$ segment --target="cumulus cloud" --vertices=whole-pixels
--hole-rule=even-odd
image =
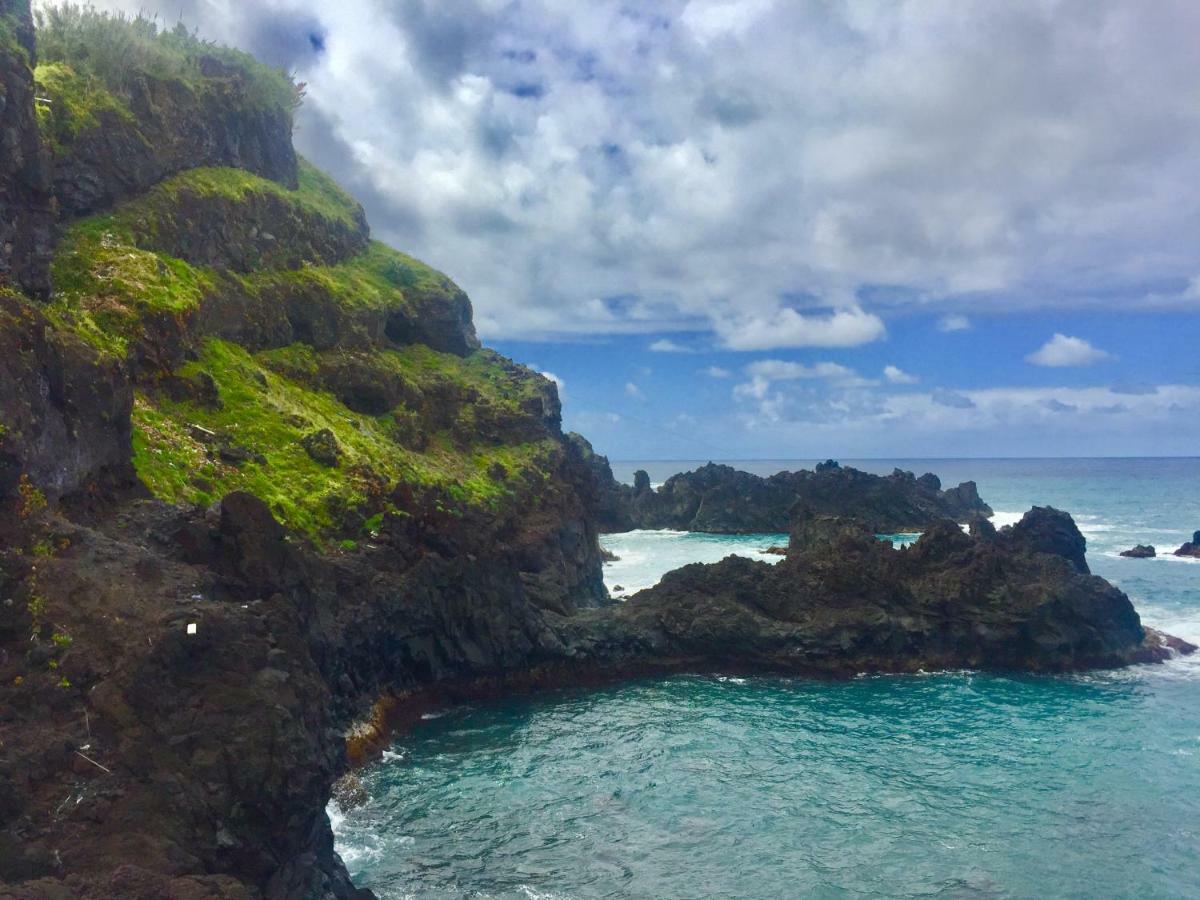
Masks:
[[[700,370],[700,373],[715,379],[726,379],[732,377],[732,371],[719,366],[713,365]]]
[[[633,382],[626,382],[624,390],[626,395],[633,399],[640,400],[645,400],[646,398],[645,394],[637,384]]]
[[[1110,358],[1110,354],[1093,346],[1086,340],[1056,332],[1052,338],[1036,351],[1026,357],[1027,361],[1036,365],[1048,367],[1069,367],[1090,365]]]
[[[1193,37],[1200,29],[1200,5],[1185,2],[993,3],[781,3],[768,0],[674,0],[651,7],[615,0],[573,5],[556,0],[403,0],[399,2],[290,0],[100,0],[107,7],[156,12],[292,68],[308,83],[308,99],[297,120],[298,146],[364,201],[377,235],[447,272],[471,294],[484,338],[708,332],[730,349],[858,345],[884,337],[883,307],[863,289],[882,284],[901,288],[895,308],[943,301],[977,316],[991,310],[1125,304],[1152,280],[1185,284],[1197,275],[1200,127],[1195,105],[1200,83]]]
[[[651,352],[670,353],[690,353],[695,352],[692,348],[682,345],[671,339],[660,339],[651,343],[648,348]]]
[[[909,385],[918,383],[920,379],[916,376],[912,375],[893,365],[886,365],[883,371],[884,377],[889,383],[896,384],[904,384]]]
[[[762,350],[799,347],[849,347],[876,341],[886,334],[884,323],[878,316],[858,308],[838,310],[828,315],[805,315],[788,306],[765,316],[742,316],[716,321],[715,327],[725,346],[737,350]]]
[[[967,316],[959,314],[950,314],[941,317],[937,323],[938,330],[945,333],[949,333],[969,330],[971,326],[970,320]]]

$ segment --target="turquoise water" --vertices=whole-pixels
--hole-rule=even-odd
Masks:
[[[828,683],[776,678],[681,677],[453,710],[424,722],[364,775],[370,801],[347,814],[331,808],[340,851],[357,882],[386,897],[1196,897],[1200,887],[1200,663],[1196,658],[1114,672],[1067,677],[1003,677],[957,672]],[[1002,525],[1034,502],[1072,510],[1088,538],[1091,567],[1129,592],[1146,622],[1200,642],[1200,564],[1175,559],[1125,560],[1115,554],[1137,542],[1172,550],[1200,526],[1200,461],[1196,460],[902,461],[903,468],[936,471],[947,483],[974,477]],[[623,561],[606,568],[606,577],[643,586],[680,563],[760,550],[782,539],[643,533],[605,539]],[[892,463],[855,464],[889,472]],[[798,465],[767,463],[766,472]]]

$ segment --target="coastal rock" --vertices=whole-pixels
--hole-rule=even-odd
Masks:
[[[834,513],[858,517],[880,533],[916,531],[943,517],[965,522],[974,516],[989,516],[992,510],[980,499],[974,482],[967,482],[943,492],[938,478],[930,474],[920,478],[898,469],[888,476],[876,476],[829,460],[810,471],[782,472],[766,478],[713,463],[669,479],[656,491],[651,490],[648,477],[636,478],[633,490],[624,485],[606,486],[600,490],[616,497],[610,504],[621,511],[607,517],[606,530],[617,531],[644,528],[727,533],[767,533],[788,531],[793,507],[798,505],[814,513]]]
[[[901,672],[962,667],[1000,670],[1059,671],[1164,659],[1176,651],[1147,632],[1126,595],[1080,566],[1077,550],[1085,543],[1068,516],[1050,508],[1033,508],[1016,526],[989,537],[972,537],[950,520],[934,524],[909,548],[901,551],[878,539],[862,520],[817,514],[800,516],[793,527],[788,557],[775,566],[734,556],[713,565],[692,564],[665,576],[658,586],[638,593],[618,607],[583,616],[571,624],[564,643],[575,652],[630,667],[671,660],[683,668],[722,665],[734,668],[841,674],[869,671]],[[1180,653],[1195,649],[1179,641]]]
[[[1200,531],[1196,531],[1192,536],[1192,540],[1181,545],[1178,549],[1174,551],[1174,555],[1178,557],[1185,557],[1200,558]]]
[[[1148,545],[1138,545],[1128,550],[1123,551],[1118,555],[1128,558],[1153,558],[1157,555],[1155,547]]]

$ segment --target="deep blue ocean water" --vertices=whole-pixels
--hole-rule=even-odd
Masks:
[[[1004,677],[957,671],[828,683],[778,678],[682,677],[449,710],[422,723],[363,775],[370,801],[347,814],[331,807],[339,848],[356,881],[386,897],[1096,897],[1200,897],[1200,658],[1082,676]],[[1004,525],[1035,503],[1069,510],[1088,539],[1090,566],[1130,594],[1145,622],[1200,643],[1200,563],[1174,559],[1126,560],[1116,553],[1139,542],[1170,552],[1200,527],[1200,460],[964,460],[851,462],[869,471],[935,471],[947,485],[972,477]],[[645,531],[604,540],[622,559],[606,569],[607,583],[635,591],[685,562],[718,559],[732,551],[754,556],[783,536],[722,537]],[[614,464],[619,478],[646,467],[655,483],[695,462]],[[737,463],[761,474],[813,465],[807,460]]]

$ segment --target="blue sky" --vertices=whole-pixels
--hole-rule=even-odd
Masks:
[[[299,149],[363,200],[376,236],[441,268],[468,290],[483,340],[562,381],[566,422],[614,458],[1195,454],[1200,436],[1200,333],[1200,67],[1195,64],[1200,5],[1188,0],[1022,0],[1014,3],[950,0],[663,0],[657,2],[538,0],[263,0],[109,0],[110,7],[152,10],[288,68],[309,85],[295,134]]]

